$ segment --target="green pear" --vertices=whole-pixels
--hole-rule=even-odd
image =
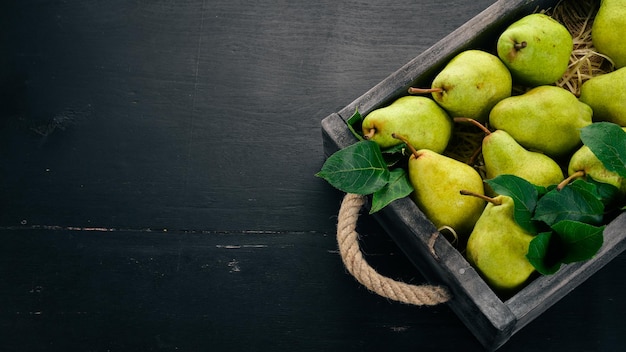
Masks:
[[[466,249],[466,256],[468,260],[477,270],[494,290],[507,293],[518,289],[526,283],[535,270],[527,258],[529,245],[534,236],[518,225],[514,218],[514,202],[511,197],[500,195],[494,198],[487,198],[488,202],[469,237]],[[463,194],[473,194],[468,191]]]
[[[392,137],[392,133],[399,133],[406,137],[410,144],[419,149],[423,148],[430,149],[439,153],[444,151],[452,134],[453,122],[444,110],[431,99],[419,96],[405,96],[395,100],[392,104],[372,111],[366,115],[362,122],[362,128],[365,138],[375,142],[383,149],[398,145],[401,141]]]
[[[614,71],[594,77],[584,82],[580,89],[580,95],[579,99],[591,107],[593,111],[593,121],[607,121],[612,122],[621,126],[626,126],[626,67]]]
[[[511,95],[512,89],[512,80],[510,72],[497,56],[481,50],[466,50],[455,56],[434,78],[430,89],[410,88],[409,93],[416,94],[430,92],[434,100],[447,111],[451,117],[468,117],[483,122],[488,118],[488,113],[497,102]]]
[[[579,101],[574,94],[563,88],[552,86],[538,86],[521,95],[506,98],[494,106],[489,117],[490,126],[507,132],[521,145],[527,149],[544,153],[554,158],[559,158],[572,152],[581,144],[580,135],[580,129],[592,123],[593,110],[588,105]]]
[[[614,172],[607,170],[603,164],[596,156],[589,147],[584,145],[571,156],[568,166],[568,179],[566,179],[562,185],[563,186],[573,179],[583,177],[590,176],[593,180],[609,184],[616,187],[621,195],[626,195],[626,183],[620,175]],[[626,128],[622,128],[625,132],[626,132]]]
[[[620,68],[626,66],[626,43],[622,37],[624,33],[624,28],[626,28],[626,1],[622,0],[602,0],[593,23],[591,35],[593,44],[597,51],[609,57],[613,62],[616,68]]]
[[[415,150],[407,143],[412,152],[408,162],[408,173],[410,182],[414,189],[412,197],[420,209],[433,223],[438,228],[448,226],[454,229],[457,234],[465,237],[469,234],[480,215],[485,205],[485,201],[479,198],[462,196],[459,191],[463,189],[470,190],[479,194],[484,194],[484,188],[483,181],[480,175],[473,167],[457,160],[426,149]]]
[[[497,130],[484,137],[482,144],[482,151],[486,173],[486,177],[489,179],[505,174],[511,174],[522,178],[535,185],[547,187],[561,182],[564,176],[561,167],[551,158],[544,154],[527,150],[520,145],[517,141],[506,132],[502,130]]]
[[[589,176],[596,181],[610,184],[618,188],[622,193],[624,190],[624,185],[623,178],[617,174],[606,169],[602,163],[587,146],[583,146],[573,154],[568,165],[568,174],[570,178],[575,178]]]
[[[522,85],[535,86],[552,84],[561,78],[568,68],[570,57],[573,50],[573,39],[567,28],[559,22],[547,15],[539,13],[535,13],[526,16],[513,23],[502,32],[497,41],[497,53],[500,58],[510,70],[514,80]]]

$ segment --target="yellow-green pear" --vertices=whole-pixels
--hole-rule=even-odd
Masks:
[[[383,149],[399,144],[403,142],[391,136],[394,132],[406,137],[410,144],[419,149],[423,148],[430,149],[439,153],[444,151],[452,134],[453,122],[444,110],[431,99],[420,96],[405,96],[396,100],[388,106],[376,109],[367,114],[362,122],[362,128],[365,138],[375,142]]]
[[[573,49],[573,39],[566,27],[546,14],[536,13],[525,16],[505,29],[497,41],[497,53],[500,58],[510,70],[514,80],[521,84],[532,86],[551,84],[560,79],[567,70],[571,53]]]
[[[484,188],[483,181],[479,173],[472,167],[462,162],[427,149],[416,150],[407,144],[412,151],[408,164],[408,173],[410,182],[414,189],[412,197],[420,209],[433,223],[438,228],[448,226],[454,229],[457,234],[466,238],[469,234],[480,215],[485,205],[485,200],[475,197],[467,197],[460,194],[460,190],[465,189],[470,190],[479,194],[484,194]]]
[[[469,261],[483,277],[488,284],[496,291],[509,293],[522,287],[536,270],[526,257],[530,243],[534,236],[518,225],[514,218],[514,202],[511,197],[500,195],[494,198],[487,198],[488,202],[469,237],[466,249],[466,256]],[[469,197],[473,197],[472,192],[463,192]]]
[[[491,179],[497,177],[498,175],[511,174],[522,178],[535,185],[547,187],[561,182],[564,176],[561,168],[556,161],[544,154],[527,150],[518,143],[506,132],[502,130],[497,130],[484,137],[482,144],[482,150],[486,173],[486,178]]]
[[[621,126],[626,126],[626,67],[614,71],[594,77],[584,82],[580,89],[580,95],[579,99],[591,107],[593,111],[593,121],[607,121],[612,122]]]
[[[593,180],[609,184],[616,187],[621,195],[626,195],[626,183],[620,175],[607,169],[591,150],[589,147],[584,145],[571,156],[568,166],[568,179],[564,181],[563,186],[573,179],[583,177],[590,176]],[[622,128],[625,132],[626,132],[626,128]]]
[[[576,96],[566,89],[555,86],[540,86],[532,89],[523,94],[504,99],[494,106],[489,117],[490,126],[507,132],[521,145],[527,149],[544,153],[553,158],[559,158],[572,152],[581,145],[580,134],[580,129],[591,124],[593,111],[588,105],[578,100]]]
[[[486,121],[490,110],[497,102],[512,95],[512,80],[510,72],[497,56],[481,50],[467,50],[460,53],[450,60],[444,68],[434,78],[430,89],[410,88],[409,93],[416,94],[430,92],[434,100],[447,111],[451,117],[463,117],[472,118],[482,122]]]
[[[626,26],[626,0],[602,0],[593,23],[591,35],[593,44],[597,51],[608,56],[613,62],[616,68],[620,68],[626,66],[626,43],[622,37]]]

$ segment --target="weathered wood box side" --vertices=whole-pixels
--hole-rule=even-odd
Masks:
[[[430,283],[447,285],[454,297],[448,304],[486,349],[495,350],[502,346],[511,336],[550,307],[596,272],[626,248],[626,214],[622,214],[612,221],[605,231],[603,247],[592,260],[565,266],[554,275],[540,277],[505,302],[496,295],[461,254],[443,236],[433,237],[437,230],[410,198],[404,198],[396,201],[374,215],[377,220]],[[347,128],[345,121],[357,109],[364,115],[374,109],[388,104],[406,93],[411,85],[429,84],[433,76],[452,57],[461,51],[470,48],[480,48],[492,51],[497,35],[509,23],[529,13],[555,6],[559,1],[500,0],[411,61],[341,110],[326,117],[322,122],[325,157],[358,141]]]

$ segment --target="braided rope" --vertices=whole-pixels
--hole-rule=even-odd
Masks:
[[[441,286],[425,285],[412,285],[397,281],[381,275],[367,263],[361,252],[358,241],[358,234],[355,230],[360,211],[365,201],[364,196],[347,193],[343,200],[339,212],[337,230],[337,239],[342,260],[349,273],[360,283],[375,293],[386,298],[408,304],[420,306],[426,305],[430,306],[447,302],[451,298],[447,289]]]

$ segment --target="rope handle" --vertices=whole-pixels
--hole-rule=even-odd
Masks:
[[[431,285],[413,285],[391,279],[380,274],[367,263],[361,252],[358,240],[359,235],[356,231],[356,226],[361,209],[365,202],[365,196],[349,193],[344,196],[338,215],[337,238],[340,254],[343,262],[348,271],[355,279],[369,290],[383,297],[408,304],[420,306],[432,306],[447,302],[452,298],[446,287]]]

